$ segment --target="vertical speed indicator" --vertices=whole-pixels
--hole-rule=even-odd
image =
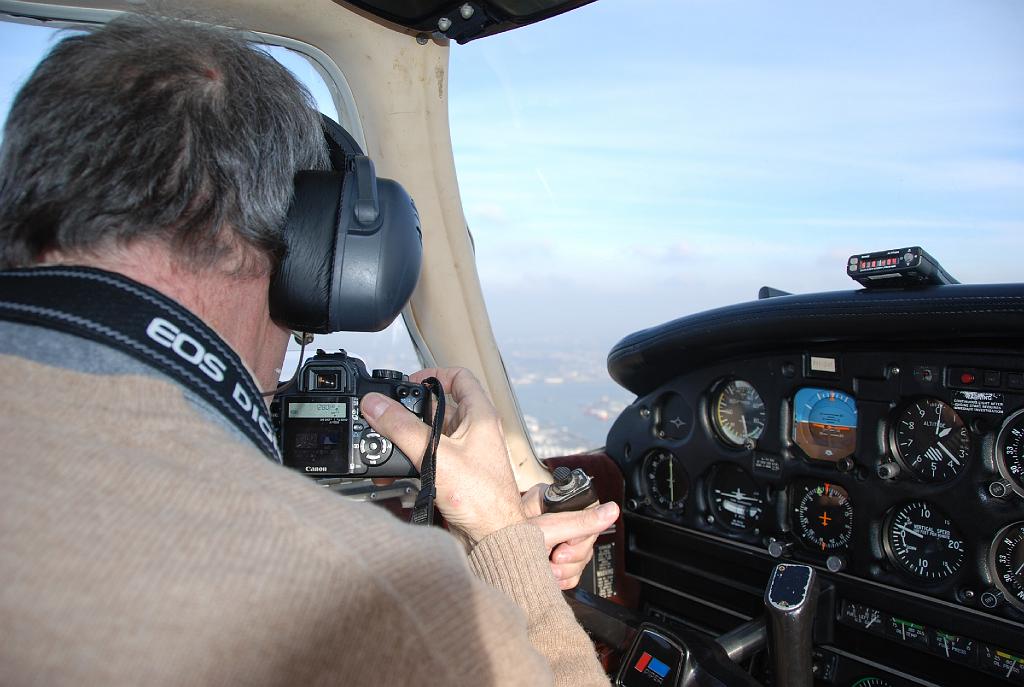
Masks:
[[[915,501],[903,505],[893,510],[886,519],[884,530],[885,535],[884,548],[896,567],[918,579],[932,581],[942,580],[957,573],[964,562],[966,554],[965,542],[953,525],[950,519],[929,502]]]

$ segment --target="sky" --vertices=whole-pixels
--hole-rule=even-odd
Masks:
[[[1016,0],[859,0],[855,2],[695,0],[603,0],[551,20],[451,49],[450,118],[460,188],[498,341],[532,349],[548,345],[594,347],[606,352],[616,340],[635,330],[704,309],[754,298],[762,284],[797,292],[852,288],[844,266],[851,254],[920,244],[962,281],[1024,281],[1024,40],[1024,4]]]
[[[763,284],[795,293],[856,288],[844,272],[848,255],[920,244],[963,282],[1024,282],[1024,1],[1005,0],[859,0],[839,3],[804,0],[601,0],[550,20],[461,46],[452,44],[449,79],[451,135],[464,210],[476,247],[480,277],[496,335],[525,411],[562,425],[594,396],[617,393],[604,371],[605,356],[616,341],[636,330],[702,310],[752,299]],[[52,30],[0,22],[0,113],[6,112],[12,95],[53,40]],[[373,366],[411,370],[416,360],[400,321],[381,335],[338,335],[317,345],[349,348]],[[321,102],[330,98],[310,66],[279,48],[273,52],[304,80]],[[567,402],[570,380],[580,379],[578,402]],[[597,446],[606,428],[597,423],[586,441]]]

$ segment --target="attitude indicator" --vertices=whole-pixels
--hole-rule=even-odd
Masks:
[[[835,462],[852,455],[856,447],[857,409],[854,399],[841,391],[817,388],[805,388],[798,390],[793,399],[793,440],[810,459]]]

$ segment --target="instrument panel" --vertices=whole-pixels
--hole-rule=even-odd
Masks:
[[[772,557],[812,563],[840,582],[840,596],[864,598],[878,587],[912,600],[914,609],[930,604],[943,624],[929,630],[928,649],[937,650],[939,635],[975,642],[955,634],[959,612],[996,634],[974,632],[980,645],[1010,657],[1008,681],[1024,685],[1024,632],[1024,372],[1021,358],[996,353],[872,352],[802,351],[718,363],[684,374],[639,398],[621,414],[609,434],[607,449],[627,477],[627,512],[632,516],[703,536],[718,546],[761,551]],[[993,636],[1014,638],[995,649],[982,641]],[[910,640],[894,635],[889,638],[921,650]],[[973,666],[985,671],[979,657]]]

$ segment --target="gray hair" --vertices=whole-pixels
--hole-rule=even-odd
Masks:
[[[127,15],[87,34],[69,36],[54,47],[18,93],[6,123],[0,155],[0,268],[30,265],[48,251],[97,253],[145,238],[163,240],[183,264],[197,270],[217,267],[229,256],[236,255],[239,242],[257,249],[243,252],[246,264],[261,271],[274,269],[282,249],[281,230],[293,190],[293,176],[301,169],[325,169],[327,160],[320,120],[308,92],[287,70],[267,54],[251,46],[240,32],[172,19]]]

